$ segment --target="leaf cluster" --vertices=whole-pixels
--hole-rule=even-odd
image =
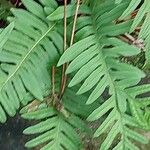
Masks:
[[[141,79],[145,78],[146,74],[136,66],[123,60],[122,58],[131,57],[135,57],[143,52],[141,49],[135,45],[127,43],[122,36],[131,33],[140,28],[138,39],[142,39],[146,45],[145,48],[146,66],[149,66],[150,50],[150,29],[150,4],[149,0],[145,0],[139,9],[138,7],[142,0],[96,0],[94,1],[84,0],[78,5],[75,0],[66,6],[59,6],[55,0],[38,0],[38,2],[31,0],[21,0],[26,9],[14,8],[11,9],[13,16],[6,18],[10,23],[8,27],[0,31],[0,122],[4,123],[7,119],[7,115],[14,116],[19,108],[24,106],[21,112],[23,118],[30,120],[36,120],[37,124],[31,126],[24,130],[24,134],[36,134],[36,137],[27,142],[26,147],[32,148],[42,144],[42,150],[79,150],[84,149],[84,144],[79,134],[80,133],[95,137],[100,137],[107,133],[106,137],[100,146],[100,150],[139,150],[133,141],[147,144],[148,140],[142,135],[135,131],[135,128],[146,130],[150,130],[150,114],[149,110],[150,100],[149,95],[144,97],[142,96],[150,90],[150,84],[140,84]],[[87,122],[97,121],[101,122],[99,126],[94,133],[88,127]],[[63,94],[61,93],[63,74],[62,68],[65,68],[65,76],[67,76],[67,85]],[[74,39],[74,43],[70,45],[72,34]],[[64,20],[68,21],[64,28]],[[74,28],[75,23],[75,33],[71,32]],[[67,35],[63,34],[67,28]],[[64,44],[67,48],[64,53]],[[133,18],[133,13],[137,14]],[[77,22],[76,20],[74,16],[77,16]]]

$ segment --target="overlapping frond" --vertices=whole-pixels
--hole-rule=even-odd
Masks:
[[[145,85],[135,86],[137,87],[132,87],[126,90],[128,91],[125,92],[129,93],[128,100],[129,98],[130,108],[131,112],[133,116],[136,120],[139,125],[144,129],[149,130],[150,126],[150,117],[149,119],[150,115],[149,110],[150,99],[150,95],[148,94],[150,87],[150,85],[148,84],[143,84]],[[141,95],[146,95],[144,96]]]
[[[0,71],[1,75],[0,90],[0,107],[2,112],[6,111],[10,116],[14,116],[18,107],[19,109],[20,102],[25,103],[27,102],[22,101],[29,91],[35,98],[42,100],[46,90],[50,85],[50,78],[47,69],[48,66],[54,64],[58,58],[63,48],[63,39],[61,33],[58,32],[56,28],[56,23],[50,22],[47,21],[46,16],[44,9],[49,8],[48,6],[54,6],[54,10],[57,6],[56,1],[47,2],[49,1],[41,1],[41,4],[36,2],[32,0],[22,0],[23,3],[27,10],[19,9],[13,9],[11,10],[15,18],[9,18],[9,20],[13,20],[14,24],[14,28],[9,37],[7,41],[2,48],[0,55]],[[59,40],[59,43],[56,41]]]
[[[136,10],[136,11],[138,10],[137,14],[134,19],[133,23],[131,27],[130,32],[134,31],[138,26],[141,26],[141,29],[139,35],[139,39],[143,39],[146,46],[145,45],[146,51],[146,63],[147,67],[149,67],[150,61],[150,41],[149,43],[150,39],[150,1],[148,0],[144,0],[144,3],[143,1],[141,8],[140,6],[139,11],[137,7],[142,1],[143,0],[131,0],[130,4],[129,5],[122,15],[121,18],[125,18],[126,17],[132,13]]]
[[[81,140],[79,135],[87,135],[91,136],[93,134],[92,132],[84,122],[82,119],[85,120],[89,115],[94,110],[98,107],[99,103],[98,101],[90,105],[86,105],[86,101],[88,96],[86,94],[82,95],[76,95],[76,92],[78,88],[78,85],[77,87],[71,88],[67,88],[64,95],[63,96],[61,101],[57,100],[55,104],[55,102],[52,96],[49,96],[44,99],[44,102],[39,102],[41,101],[35,100],[33,101],[23,108],[20,112],[22,115],[23,119],[33,120],[37,121],[37,124],[32,126],[25,129],[24,134],[30,135],[34,134],[38,136],[36,137],[35,137],[28,142],[27,141],[26,147],[31,148],[38,146],[37,147],[45,150],[52,149],[50,150],[57,149],[55,150],[78,149],[76,150],[82,149],[83,145],[82,140]],[[60,75],[60,70],[57,70],[57,73],[55,77],[55,92],[57,93],[59,90],[60,81],[61,73]],[[60,110],[56,110],[56,108],[58,109]],[[57,99],[57,94],[56,97]]]
[[[108,150],[111,146],[115,149],[119,150],[130,149],[138,149],[135,145],[130,142],[130,138],[143,143],[147,143],[147,140],[142,136],[132,130],[131,127],[136,125],[134,117],[130,116],[127,109],[128,105],[131,101],[130,94],[124,89],[127,89],[138,84],[141,79],[146,76],[142,71],[135,67],[126,63],[120,61],[120,57],[129,57],[139,54],[141,50],[124,42],[114,36],[117,36],[123,34],[129,31],[132,25],[132,20],[118,23],[117,20],[127,8],[129,1],[123,1],[118,5],[113,1],[106,1],[100,5],[97,4],[101,1],[93,1],[95,2],[90,2],[90,6],[92,14],[91,16],[82,16],[78,18],[76,33],[76,43],[65,51],[58,63],[58,66],[64,64],[62,63],[70,62],[69,66],[66,72],[68,74],[74,72],[76,73],[69,84],[69,88],[77,84],[82,83],[82,85],[76,94],[82,94],[88,91],[92,91],[87,101],[87,104],[91,104],[100,97],[103,93],[108,91],[109,95],[109,99],[105,99],[105,102],[91,114],[88,118],[89,121],[93,121],[98,119],[103,116],[107,115],[106,119],[95,133],[95,137],[99,136],[107,130],[111,128],[106,138],[102,144],[100,150]],[[112,146],[114,141],[117,137],[121,140],[116,146]],[[131,119],[131,122],[127,121]]]
[[[101,101],[96,101],[90,105],[86,105],[86,102],[89,94],[87,94],[77,95],[76,93],[79,87],[80,86],[76,86],[72,88],[67,88],[64,95],[62,100],[63,104],[63,105],[65,108],[67,110],[78,116],[81,116],[83,118],[87,118],[100,104],[102,100],[101,98]]]
[[[78,150],[83,149],[78,130],[91,132],[85,125],[82,119],[87,118],[88,121],[102,120],[101,124],[95,132],[94,137],[98,137],[103,134],[107,133],[106,137],[100,146],[100,150],[140,150],[132,141],[137,141],[145,144],[149,141],[134,130],[135,127],[149,129],[150,119],[149,107],[150,103],[149,95],[143,98],[143,94],[149,92],[150,84],[136,86],[145,77],[145,73],[133,65],[124,62],[122,58],[135,56],[141,52],[140,49],[123,41],[123,34],[134,31],[140,23],[144,21],[139,37],[144,39],[147,45],[146,48],[149,49],[150,32],[150,17],[149,12],[150,4],[149,0],[145,0],[134,20],[127,17],[137,8],[142,0],[97,0],[93,1],[87,0],[82,1],[79,9],[74,41],[75,43],[65,51],[58,62],[58,66],[70,62],[65,73],[68,74],[69,88],[65,89],[64,95],[60,96],[61,69],[54,67],[55,72],[52,76],[54,93],[51,96],[51,80],[51,72],[46,69],[56,64],[63,51],[63,32],[64,6],[58,7],[55,0],[22,0],[25,9],[11,9],[13,16],[7,19],[12,23],[5,29],[0,31],[0,122],[6,122],[6,113],[10,116],[14,116],[21,103],[25,105],[35,98],[39,100],[33,101],[22,110],[22,117],[29,120],[36,120],[36,124],[24,130],[25,135],[37,135],[26,144],[26,148],[33,148],[39,145],[42,150]],[[71,5],[67,5],[66,11],[67,23],[67,43],[69,46],[69,39],[72,27],[72,16],[74,16],[76,8],[76,1],[72,1]],[[147,64],[149,60],[149,50],[146,50]],[[49,94],[47,99],[43,98]]]
[[[37,108],[37,110],[28,112],[23,114],[22,117],[29,120],[39,120],[40,122],[24,130],[24,134],[28,134],[29,135],[34,134],[38,134],[38,136],[30,141],[26,143],[26,147],[31,148],[35,147],[42,144],[41,150],[49,150],[47,149],[56,150],[78,150],[82,148],[82,144],[79,136],[76,130],[76,129],[80,129],[82,131],[86,131],[86,127],[85,125],[78,117],[66,112],[67,113],[62,113],[55,110],[55,108],[51,107],[46,107],[46,103],[45,106],[41,103],[42,107]]]

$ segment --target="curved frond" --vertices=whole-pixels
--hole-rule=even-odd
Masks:
[[[149,142],[144,137],[138,134],[131,129],[134,123],[127,122],[125,115],[127,116],[136,122],[135,119],[130,116],[127,109],[130,102],[130,94],[126,92],[126,88],[127,89],[138,84],[145,75],[142,71],[135,67],[129,64],[125,63],[120,60],[121,57],[128,57],[136,55],[140,53],[140,49],[134,46],[128,44],[116,37],[129,31],[132,25],[132,21],[128,21],[124,22],[116,23],[117,20],[127,8],[129,1],[122,1],[118,6],[113,0],[113,5],[108,1],[103,2],[101,5],[96,5],[99,1],[94,2],[90,1],[90,7],[92,12],[92,16],[79,16],[77,24],[76,34],[75,36],[76,40],[75,44],[68,48],[64,53],[58,62],[58,66],[59,66],[67,62],[71,63],[67,69],[66,74],[73,73],[75,74],[69,84],[69,88],[80,83],[83,83],[76,94],[82,94],[86,92],[91,91],[91,93],[86,103],[90,104],[96,101],[102,95],[106,92],[108,92],[109,98],[105,98],[104,103],[98,108],[94,110],[88,118],[89,121],[94,121],[102,117],[107,116],[102,124],[95,133],[95,137],[99,136],[107,131],[108,133],[106,138],[102,144],[100,150],[108,150],[113,144],[115,138],[119,137],[120,141],[116,147],[121,150],[126,149],[131,146],[130,140],[133,139],[140,142],[145,143]],[[137,147],[132,144],[132,147]],[[107,4],[107,8],[105,7]]]
[[[56,23],[51,22],[47,21],[46,16],[44,9],[48,2],[43,0],[42,4],[36,2],[32,0],[22,0],[23,4],[26,6],[27,10],[19,9],[13,9],[11,10],[15,18],[10,18],[10,20],[14,20],[14,28],[5,44],[4,45],[0,53],[0,72],[1,76],[0,85],[0,104],[4,109],[10,116],[14,116],[16,111],[19,107],[20,103],[24,98],[29,91],[36,99],[43,100],[43,96],[45,92],[50,85],[50,79],[49,74],[47,68],[51,63],[51,65],[55,63],[59,57],[63,48],[63,39],[61,33],[57,32]],[[59,38],[59,44],[56,42]]]
[[[34,134],[38,134],[38,136],[26,143],[26,147],[31,148],[35,147],[39,145],[43,144],[43,148],[42,146],[41,150],[47,150],[49,149],[54,150],[77,150],[81,149],[82,146],[80,138],[78,134],[77,133],[76,129],[80,129],[83,131],[84,131],[86,126],[84,124],[79,118],[75,116],[68,113],[68,115],[66,114],[64,115],[55,110],[56,109],[52,107],[46,108],[48,107],[44,107],[40,108],[40,106],[37,110],[28,112],[23,114],[22,117],[26,119],[39,120],[40,120],[40,122],[24,130],[24,134],[29,134],[27,135]]]

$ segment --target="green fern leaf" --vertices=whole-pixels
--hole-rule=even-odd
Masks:
[[[126,17],[132,13],[137,7],[140,3],[142,1],[140,0],[131,0],[130,4],[129,5],[125,11],[123,13],[120,18],[122,19]]]
[[[56,23],[50,22],[47,21],[43,6],[42,5],[45,1],[41,4],[36,2],[32,0],[22,0],[23,4],[26,6],[27,10],[19,9],[13,9],[11,10],[14,16],[14,29],[9,35],[8,39],[2,47],[0,54],[0,61],[1,65],[0,68],[2,76],[0,81],[0,98],[1,98],[0,102],[6,111],[10,116],[14,116],[17,109],[19,108],[20,102],[22,102],[24,98],[27,94],[27,92],[30,92],[32,96],[39,99],[39,100],[43,100],[43,95],[44,97],[46,91],[50,84],[50,78],[47,69],[48,68],[50,61],[52,65],[58,59],[60,54],[63,49],[63,44],[57,44],[57,39],[63,43],[63,39],[61,34],[57,31],[56,27]],[[10,90],[10,85],[11,87],[11,93]]]
[[[12,23],[4,29],[0,34],[0,50],[1,52],[2,48],[7,40],[8,40],[9,35],[13,29],[14,27],[14,23]]]
[[[112,128],[109,133],[108,135],[102,144],[100,150],[108,150],[111,145],[113,141],[120,131],[120,123],[118,122],[117,121],[113,127],[112,125]]]
[[[64,9],[64,6],[61,6],[59,7],[52,13],[46,18],[51,21],[59,20],[63,19],[64,15],[63,13]],[[74,15],[76,6],[72,4],[70,5],[68,5],[67,8],[67,18],[68,18]],[[82,6],[81,4],[78,14],[87,14],[87,15],[91,13],[89,9],[84,5]]]
[[[22,115],[23,118],[30,119],[38,120],[38,119],[42,120],[41,122],[28,128],[24,130],[24,134],[40,134],[39,136],[26,143],[26,147],[31,148],[41,144],[44,144],[41,150],[51,149],[54,150],[61,150],[66,149],[71,150],[69,149],[76,150],[80,149],[81,145],[81,142],[79,137],[75,130],[76,126],[84,131],[85,124],[83,127],[81,119],[80,122],[76,117],[72,115],[67,117],[67,118],[58,112],[52,107],[48,108],[45,107],[37,110],[33,112],[28,112]],[[73,122],[71,121],[75,121],[76,119],[76,124]]]
[[[87,97],[88,99],[88,94],[78,95],[76,95],[76,91],[78,90],[79,86],[76,86],[72,88],[67,88],[64,95],[62,99],[63,103],[63,104],[65,108],[66,109],[74,114],[76,114],[78,116],[82,116],[82,118],[87,118],[90,114],[92,112],[99,106],[99,101],[94,101],[96,102],[90,105],[86,105]]]
[[[148,11],[149,13],[150,5],[150,4],[148,0],[145,0],[144,4],[142,5],[134,21],[130,30],[132,32],[139,24],[142,20],[144,16]]]
[[[137,55],[140,51],[139,49],[133,46],[127,44],[117,38],[113,37],[124,33],[129,32],[132,25],[132,21],[125,22],[116,24],[115,19],[119,18],[126,9],[129,4],[129,1],[126,2],[122,1],[119,6],[114,5],[112,8],[111,4],[107,1],[99,5],[93,4],[96,2],[90,2],[90,7],[92,11],[92,17],[87,16],[79,17],[77,23],[76,36],[75,34],[76,42],[72,46],[67,49],[61,57],[58,63],[58,67],[64,63],[68,62],[70,63],[66,73],[75,73],[68,87],[73,86],[83,82],[77,94],[81,94],[85,92],[92,91],[86,103],[90,104],[100,98],[104,91],[108,91],[110,98],[106,99],[102,105],[98,108],[94,110],[88,118],[89,121],[93,121],[105,116],[106,114],[108,115],[102,124],[98,129],[95,134],[96,137],[100,136],[101,134],[106,132],[110,128],[112,128],[104,141],[101,146],[102,150],[106,149],[107,150],[110,148],[114,140],[117,136],[121,134],[120,141],[118,145],[118,149],[123,149],[130,146],[125,139],[131,140],[126,133],[130,131],[129,127],[137,124],[134,123],[135,119],[126,114],[127,110],[128,100],[130,103],[130,94],[124,89],[127,89],[138,84],[145,75],[142,71],[137,68],[133,66],[119,61],[119,57],[123,56],[125,57]],[[104,12],[95,11],[107,4],[111,9],[104,9]],[[126,121],[127,117],[122,116],[126,115],[132,120],[132,124]],[[125,130],[127,127],[127,131]]]

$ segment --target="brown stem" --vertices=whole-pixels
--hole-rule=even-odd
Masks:
[[[70,43],[70,46],[72,46],[74,41],[74,37],[75,33],[77,20],[79,8],[80,6],[80,0],[77,0],[77,4],[74,18],[72,31]],[[65,75],[65,72],[69,64],[70,63],[67,63],[63,65],[63,70],[64,68],[63,73],[63,81],[62,79],[63,82],[62,83],[60,97],[61,98],[64,92],[66,85],[67,79],[67,75]],[[65,24],[67,19],[66,14],[66,6],[68,4],[64,3],[67,4],[65,5],[64,18],[64,25],[67,25]],[[64,42],[66,42],[65,39],[66,41],[66,32],[65,31],[67,30],[64,30],[64,34],[65,38],[64,36]],[[64,44],[66,47],[66,43]]]
[[[52,96],[54,99],[55,95],[55,66],[52,66]]]
[[[72,46],[73,45],[75,32],[77,20],[79,8],[80,6],[80,0],[77,0],[76,12],[75,13],[73,25],[71,37],[70,46]]]
[[[67,46],[67,0],[64,0],[64,52],[66,50]],[[65,72],[66,68],[65,67],[65,63],[62,68],[62,72],[61,85],[61,89],[60,96],[62,94],[62,90],[64,82]]]
[[[141,39],[137,39],[131,35],[126,33],[127,34],[125,34],[121,36],[119,36],[120,39],[125,42],[131,45],[134,45],[136,47],[142,49],[140,50],[144,50],[145,49],[143,40]]]

